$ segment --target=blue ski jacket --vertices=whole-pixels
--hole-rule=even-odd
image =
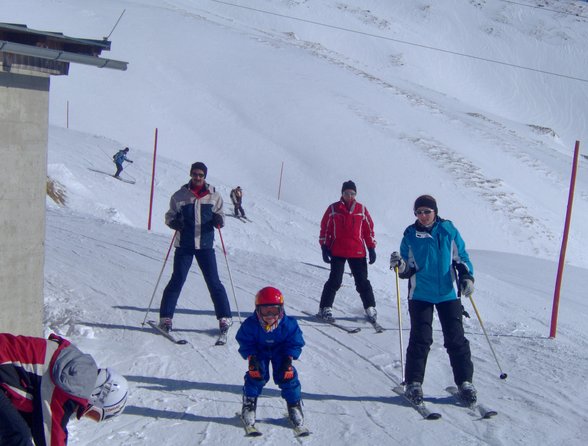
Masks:
[[[398,275],[402,278],[409,278],[409,299],[426,301],[434,304],[458,298],[454,284],[456,277],[455,268],[461,273],[466,273],[473,277],[474,270],[461,235],[451,221],[438,218],[430,229],[420,225],[418,221],[406,228],[401,242],[400,253],[407,266],[404,272]]]
[[[236,339],[239,344],[239,353],[246,360],[251,354],[261,359],[273,359],[280,362],[282,358],[290,356],[294,359],[298,359],[305,344],[302,332],[296,320],[284,314],[283,318],[278,326],[272,331],[266,332],[261,325],[255,313],[246,319],[240,327],[236,335]]]
[[[116,164],[121,164],[122,166],[123,161],[130,161],[126,156],[126,152],[125,154],[124,150],[119,150],[113,157],[113,159]]]

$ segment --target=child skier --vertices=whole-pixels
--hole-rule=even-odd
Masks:
[[[258,292],[255,298],[255,313],[246,319],[238,330],[236,337],[239,344],[239,352],[243,358],[248,360],[248,370],[244,376],[242,419],[246,426],[253,426],[255,422],[255,415],[257,400],[269,378],[269,365],[271,361],[273,381],[281,388],[281,395],[287,402],[289,419],[296,428],[302,427],[304,422],[301,404],[301,385],[299,381],[297,371],[291,363],[298,358],[305,343],[303,338],[303,334],[296,320],[286,315],[284,311],[284,297],[278,289],[271,287],[265,287]]]

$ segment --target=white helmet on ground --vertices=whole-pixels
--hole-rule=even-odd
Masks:
[[[124,377],[112,369],[107,368],[105,369],[99,369],[96,382],[96,386],[92,393],[89,402],[91,404],[84,415],[98,422],[120,415],[123,411],[126,405],[128,394],[128,382]]]

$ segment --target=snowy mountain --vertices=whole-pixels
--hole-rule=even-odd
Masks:
[[[153,294],[150,316],[156,318],[162,291],[172,271],[169,262],[154,292],[173,233],[162,223],[170,195],[188,180],[189,164],[200,159],[209,166],[209,179],[229,202],[229,191],[238,184],[245,190],[244,207],[253,224],[229,218],[222,233],[227,252],[226,258],[217,240],[217,261],[237,319],[251,313],[255,291],[270,284],[283,290],[288,313],[298,318],[308,344],[296,365],[301,375],[307,424],[313,432],[304,444],[463,444],[474,445],[581,444],[588,433],[585,373],[588,368],[585,290],[588,286],[585,219],[588,214],[587,157],[581,156],[556,340],[548,339],[552,300],[575,140],[586,140],[588,10],[584,1],[412,1],[329,0],[169,1],[3,0],[2,21],[91,39],[108,34],[124,9],[124,15],[110,37],[113,51],[104,57],[129,61],[129,71],[121,72],[72,65],[69,77],[52,78],[49,176],[64,193],[64,205],[47,201],[46,329],[67,336],[102,365],[111,365],[127,376],[133,388],[125,415],[102,425],[86,421],[70,423],[71,444],[249,444],[237,419],[245,365],[232,338],[226,347],[213,347],[216,322],[201,272],[194,266],[180,298],[175,325],[190,344],[178,347],[141,326]],[[439,327],[435,332],[424,388],[429,405],[444,415],[440,421],[426,422],[390,390],[401,381],[399,327],[408,339],[406,284],[401,282],[401,328],[397,316],[395,279],[387,267],[387,257],[399,244],[404,228],[413,221],[412,202],[423,192],[436,196],[441,216],[452,220],[464,236],[476,270],[476,303],[507,380],[498,379],[500,372],[469,302],[464,303],[472,318],[465,322],[473,354],[480,400],[500,412],[494,420],[479,420],[452,403],[444,388],[453,382]],[[335,302],[335,314],[344,324],[363,328],[353,336],[317,323],[301,311],[315,312],[326,275],[317,242],[320,218],[328,204],[338,199],[342,181],[354,179],[360,201],[368,207],[376,225],[378,260],[369,270],[385,332],[377,335],[363,319],[363,311],[351,278],[347,276]],[[263,444],[297,444],[284,416],[285,406],[272,382],[259,402],[258,414]],[[153,231],[146,231],[154,128],[159,132]],[[136,184],[113,180],[111,155],[126,145],[134,162],[122,173]],[[277,197],[282,162],[284,169],[279,201]],[[64,128],[68,100],[70,129]]]

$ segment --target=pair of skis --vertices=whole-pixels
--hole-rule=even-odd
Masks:
[[[350,327],[346,325],[340,323],[335,320],[331,321],[323,319],[319,314],[314,314],[306,311],[302,311],[303,314],[316,318],[317,321],[325,323],[333,326],[337,328],[350,334],[354,334],[361,331],[361,327]],[[376,333],[382,333],[385,329],[377,322],[368,321],[373,327]]]
[[[454,399],[457,405],[467,408],[472,414],[479,415],[483,419],[488,419],[496,416],[499,412],[488,408],[483,404],[476,402],[469,402],[462,399],[458,388],[454,386],[450,386],[445,389]],[[436,420],[443,417],[440,413],[431,411],[424,402],[418,404],[406,397],[404,386],[398,386],[393,388],[393,391],[400,396],[408,403],[426,420]]]
[[[158,333],[162,335],[169,340],[175,344],[182,345],[188,344],[188,340],[177,338],[172,334],[162,329],[156,321],[150,320],[146,322],[150,326]],[[221,346],[227,344],[228,332],[220,332],[215,343],[216,346]]]
[[[263,435],[261,431],[257,428],[255,424],[251,425],[245,423],[240,413],[237,412],[236,414],[239,418],[243,424],[245,432],[245,436],[250,437],[258,437]],[[293,434],[297,437],[304,437],[309,436],[311,432],[305,425],[299,426],[292,425]]]
[[[248,218],[249,217],[237,216],[229,214],[232,217],[239,220],[244,223],[248,223],[246,222],[252,223],[253,221]]]

